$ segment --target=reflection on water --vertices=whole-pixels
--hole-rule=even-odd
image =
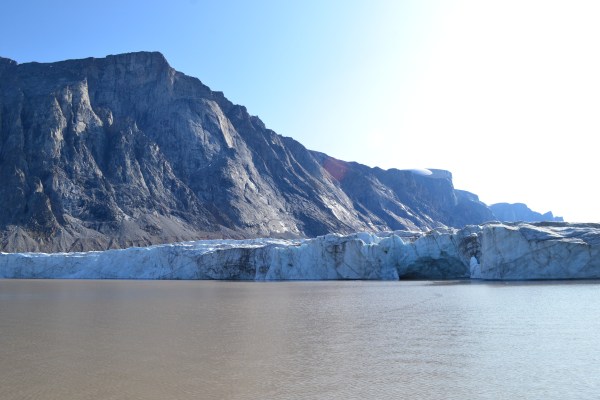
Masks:
[[[443,399],[571,399],[595,398],[600,391],[600,287],[599,283],[541,284],[489,284],[417,282],[320,282],[270,283],[183,281],[0,281],[0,399],[396,399],[400,398]]]

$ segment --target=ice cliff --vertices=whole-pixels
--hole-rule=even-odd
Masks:
[[[312,280],[356,279],[385,280],[412,279],[463,279],[506,280],[551,279],[600,279],[600,224],[536,223],[518,223],[512,224],[490,223],[457,229],[437,229],[427,233],[403,231],[376,234],[360,233],[344,236],[332,234],[311,239],[283,240],[279,239],[229,240],[207,240],[129,249],[79,253],[1,253],[0,258],[0,278],[152,279]]]

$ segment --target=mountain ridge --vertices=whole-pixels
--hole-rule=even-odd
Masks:
[[[174,70],[160,52],[140,52],[47,63],[19,63],[0,57],[0,175],[0,200],[10,212],[0,213],[0,251],[78,251],[128,247],[207,238],[304,237],[326,234],[407,229],[418,230],[480,223],[495,219],[490,209],[473,194],[453,189],[451,172],[433,169],[430,176],[417,171],[373,168],[358,163],[339,160],[317,151],[308,150],[298,141],[275,133],[243,106],[230,102],[222,92],[213,91],[198,79]]]
[[[507,203],[497,203],[489,205],[489,207],[492,211],[500,220],[508,222],[528,221],[529,222],[542,222],[546,221],[553,222],[564,222],[563,218],[558,216],[554,216],[551,210],[543,214],[532,210],[524,203]]]

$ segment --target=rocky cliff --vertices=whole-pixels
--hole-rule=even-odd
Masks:
[[[550,211],[543,214],[531,210],[526,204],[520,203],[498,203],[488,206],[499,221],[516,222],[522,221],[525,222],[563,222],[563,218],[554,216],[552,212]]]
[[[293,139],[277,135],[242,106],[232,104],[219,92],[212,91],[197,79],[173,70],[160,53],[144,52],[45,64],[37,63],[20,64],[0,57],[0,203],[0,250],[5,251],[77,251],[127,247],[205,238],[284,237],[314,236],[334,232],[375,231],[405,229],[422,229],[480,223],[494,218],[489,209],[472,194],[454,190],[449,172],[384,170],[338,160],[321,153],[309,151]]]

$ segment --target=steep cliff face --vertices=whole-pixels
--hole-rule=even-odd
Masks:
[[[563,222],[563,218],[561,217],[554,216],[552,212],[550,211],[543,214],[531,210],[526,204],[520,203],[497,203],[489,206],[489,207],[498,220],[508,222],[516,222],[520,221],[529,222]]]
[[[267,129],[257,117],[250,116],[244,107],[230,103],[221,92],[213,92],[198,80],[173,70],[160,53],[142,52],[45,64],[34,63],[20,64],[0,57],[0,200],[4,206],[0,216],[0,248],[4,251],[72,251],[126,247],[204,238],[273,236],[284,237],[313,236],[330,232],[348,233],[359,230],[425,229],[447,225],[458,226],[494,219],[490,211],[473,196],[454,190],[450,174],[439,170],[427,176],[408,171],[372,169],[359,164],[343,162],[305,149],[301,144]]]
[[[427,229],[446,226],[461,226],[494,220],[494,218],[487,206],[479,200],[477,196],[471,193],[454,189],[451,172],[440,170],[405,170],[372,168],[353,162],[346,162],[331,158],[325,154],[313,151],[312,154],[337,182],[352,201],[355,209],[374,223],[379,230],[414,229]]]

